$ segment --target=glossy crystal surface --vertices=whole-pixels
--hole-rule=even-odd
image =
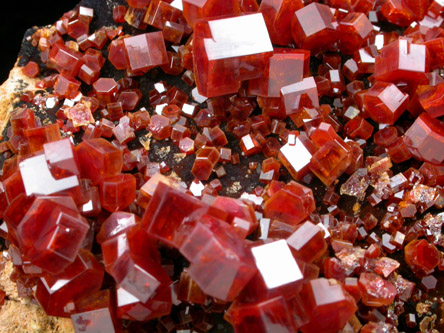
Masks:
[[[104,178],[117,175],[121,172],[123,164],[123,157],[121,151],[110,143],[102,138],[97,138],[84,141],[77,146],[76,150],[79,160],[81,168],[81,174],[86,177],[92,180],[93,184],[97,184]]]
[[[193,45],[194,70],[196,81],[196,85],[200,94],[209,97],[217,96],[237,92],[242,81],[260,77],[266,65],[267,60],[273,50],[262,13],[200,22],[196,24]]]
[[[168,60],[164,40],[161,32],[153,32],[130,37],[124,39],[124,44],[130,70],[135,73],[140,72],[146,72],[154,67],[166,64]]]
[[[297,225],[310,215],[315,210],[315,205],[312,190],[296,182],[291,181],[267,200],[265,203],[264,212],[265,217],[276,219],[291,225]]]
[[[336,40],[336,23],[331,10],[329,6],[317,3],[312,3],[304,7],[295,11],[291,23],[291,29],[293,40],[298,47],[304,49],[309,50],[314,54],[318,53],[319,51],[328,50]]]
[[[395,122],[407,108],[409,102],[409,98],[408,94],[401,92],[393,83],[380,82],[376,82],[376,84],[371,87],[364,96],[364,107],[374,121],[385,124],[394,124]]]
[[[79,254],[73,262],[63,272],[58,275],[44,275],[38,279],[35,296],[39,303],[48,315],[65,317],[69,317],[70,314],[64,311],[64,307],[70,302],[79,298],[83,295],[94,292],[99,290],[102,284],[104,272],[99,263],[89,251],[85,250],[80,250]]]
[[[201,219],[199,223],[196,224],[187,231],[179,250],[191,263],[189,270],[189,274],[197,284],[206,294],[226,302],[230,301],[237,297],[241,291],[256,272],[252,254],[245,241],[238,237],[230,225],[223,221],[205,214]]]
[[[299,0],[295,1],[289,0],[265,0],[260,2],[259,11],[263,14],[270,36],[271,41],[275,44],[282,45],[287,45],[292,42],[291,27],[291,20],[295,11],[303,7],[303,2]]]
[[[281,88],[288,85],[295,83],[302,80],[304,75],[307,74],[308,70],[310,52],[303,50],[297,50],[291,49],[277,48],[273,50],[273,55],[270,57],[268,66],[265,70],[261,78],[255,79],[249,81],[249,92],[256,95],[266,97],[279,97]]]
[[[415,121],[406,132],[403,140],[411,154],[416,158],[422,160],[435,164],[441,164],[444,160],[444,154],[442,154],[441,148],[444,144],[444,131],[441,122],[433,118],[427,113],[422,113]]]
[[[324,278],[320,278],[312,280],[305,285],[301,292],[302,304],[310,321],[301,328],[301,332],[335,332],[342,328],[355,312],[357,308],[354,298],[346,292],[340,284],[334,280],[328,280]]]
[[[76,257],[89,228],[89,226],[85,219],[80,215],[72,198],[67,196],[60,196],[48,197],[42,196],[35,199],[29,208],[26,216],[23,217],[17,227],[16,231],[19,241],[20,249],[23,255],[30,260],[32,264],[51,274],[58,274],[64,271],[66,267],[72,263]]]

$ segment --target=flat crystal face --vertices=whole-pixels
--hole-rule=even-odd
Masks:
[[[0,207],[0,236],[5,239],[13,266],[11,278],[16,284],[19,296],[35,297],[49,316],[71,317],[76,331],[229,331],[228,322],[236,332],[393,332],[397,324],[411,327],[440,324],[425,320],[439,314],[440,306],[427,307],[427,317],[404,312],[442,302],[439,271],[444,271],[443,238],[442,234],[444,198],[444,80],[441,75],[444,64],[444,0],[331,0],[327,1],[279,0],[112,0],[94,2],[94,8],[80,6],[62,15],[53,27],[44,26],[23,40],[19,66],[22,79],[14,91],[12,111],[1,140]],[[0,306],[7,296],[0,289]]]
[[[303,276],[298,265],[291,252],[285,240],[282,240],[251,248],[258,269],[264,280],[268,288],[274,288],[293,282],[297,281],[303,278]]]
[[[298,172],[308,165],[312,156],[312,155],[300,140],[297,137],[294,145],[288,143],[282,147],[280,151],[287,161],[290,166],[297,172]]]
[[[76,175],[56,180],[50,172],[44,155],[37,155],[37,156],[29,158],[20,163],[19,167],[25,189],[27,195],[37,194],[42,195],[47,195],[52,194],[73,188],[79,185],[79,179]],[[40,177],[35,177],[37,171]]]
[[[315,81],[313,77],[308,77],[299,82],[288,85],[281,88],[281,99],[284,105],[287,114],[291,114],[295,112],[299,108],[301,104],[302,97],[305,93],[309,98],[313,107],[319,107],[319,102],[317,86]]]
[[[211,38],[204,38],[205,49],[209,60],[216,60],[240,57],[273,51],[273,49],[262,14],[255,14],[223,19],[209,21],[208,24],[211,34]]]

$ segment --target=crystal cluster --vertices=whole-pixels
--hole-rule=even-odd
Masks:
[[[77,332],[119,331],[200,332],[217,328],[214,318],[223,318],[238,332],[397,332],[397,326],[417,327],[417,317],[409,309],[440,300],[439,271],[444,271],[444,238],[442,234],[444,198],[444,83],[441,72],[444,65],[444,5],[437,1],[359,0],[355,1],[245,0],[127,0],[127,5],[117,4],[108,10],[117,26],[92,29],[97,9],[81,6],[63,15],[53,26],[38,29],[30,40],[38,55],[22,67],[22,73],[35,81],[35,88],[24,92],[10,117],[0,148],[4,158],[0,180],[0,236],[5,239],[14,269],[11,279],[15,281],[21,296],[33,296],[49,315],[70,317]],[[44,109],[54,122],[38,116],[37,109]],[[420,330],[435,328],[424,317]],[[387,28],[387,22],[398,26],[396,30]]]

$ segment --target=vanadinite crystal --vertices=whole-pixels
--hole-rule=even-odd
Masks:
[[[4,84],[4,105],[14,90],[12,111],[1,113],[0,233],[1,243],[0,273],[16,283],[18,296],[34,298],[48,315],[71,318],[75,332],[205,332],[209,331],[334,333],[419,331],[442,332],[444,249],[444,187],[444,29],[444,2],[440,0],[338,0],[318,1],[286,0],[111,0],[85,2],[62,16],[53,26],[40,27],[24,40],[18,63],[23,79],[19,86]],[[0,307],[11,305],[16,296],[0,289]]]
[[[401,82],[406,82],[413,85],[421,83],[427,83],[426,73],[429,72],[430,67],[428,50],[425,45],[413,44],[407,39],[400,39],[383,47],[379,56],[376,56],[374,76],[376,80],[396,83]]]
[[[164,40],[161,32],[153,32],[130,37],[124,39],[124,43],[126,54],[128,59],[129,71],[136,73],[141,71],[145,72],[157,66],[163,65],[167,63],[167,57]]]
[[[311,214],[315,209],[315,202],[313,196],[312,190],[296,182],[292,181],[277,192],[266,201],[264,209],[264,216],[266,217],[280,220],[291,225],[295,225],[301,222]]]
[[[81,174],[92,180],[93,184],[96,184],[106,177],[118,175],[122,169],[123,161],[122,152],[109,142],[101,138],[97,138],[84,141],[76,147],[77,156],[78,156],[81,167]]]
[[[444,144],[444,128],[441,122],[433,118],[427,113],[422,113],[415,121],[405,134],[404,141],[412,155],[421,160],[424,160],[434,164],[441,164],[444,160],[444,155],[441,149]]]
[[[279,97],[281,88],[288,85],[302,80],[303,76],[308,73],[309,59],[309,51],[279,48],[275,48],[270,58],[268,67],[264,72],[261,78],[255,79],[249,81],[249,92],[256,95],[267,97]]]
[[[337,39],[336,24],[331,8],[326,5],[316,3],[312,3],[294,12],[291,25],[291,29],[293,40],[298,47],[312,51],[315,54],[320,51],[329,49]]]
[[[309,321],[301,329],[302,332],[336,332],[342,328],[348,320],[350,320],[357,309],[356,303],[354,299],[342,286],[338,281],[320,278],[309,281],[303,288],[301,292],[302,305],[305,311]]]
[[[238,92],[242,81],[259,78],[265,68],[267,61],[273,50],[262,14],[251,14],[242,16],[223,19],[211,20],[198,22],[195,27],[195,32],[193,42],[193,59],[196,84],[200,94],[209,97],[218,96]]]
[[[426,240],[422,239],[412,241],[405,246],[405,261],[416,274],[421,275],[427,275],[433,272],[439,261],[439,252],[433,244],[429,244]]]
[[[68,317],[69,303],[89,294],[99,290],[102,284],[104,273],[103,269],[99,263],[91,253],[82,249],[72,263],[61,273],[57,275],[43,275],[38,280],[35,293],[35,297],[48,315]]]

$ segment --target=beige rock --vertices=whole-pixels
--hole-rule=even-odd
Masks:
[[[71,319],[67,318],[62,318],[47,316],[41,307],[31,302],[31,300],[19,297],[17,291],[16,285],[9,279],[13,266],[11,261],[6,261],[4,268],[1,272],[0,277],[0,289],[6,293],[8,299],[0,309],[0,333],[21,332],[63,332],[70,333],[74,331]]]
[[[30,78],[23,74],[20,67],[18,67],[16,62],[16,64],[10,72],[8,79],[0,86],[0,132],[2,132],[7,124],[10,116],[10,113],[13,109],[13,105],[18,101],[20,94],[27,90],[35,90],[35,83],[37,79]]]
[[[14,283],[8,279],[13,269],[12,263],[7,261],[0,275],[0,289],[4,291],[8,298],[0,310],[0,333],[23,332],[65,332],[69,333],[74,331],[72,323],[69,318],[60,318],[47,316],[41,307],[33,303],[28,299],[23,299],[18,296],[17,289]],[[2,132],[7,124],[14,104],[18,101],[20,94],[27,90],[35,90],[35,84],[36,80],[23,75],[21,69],[16,64],[10,72],[8,79],[0,87],[0,132]]]

